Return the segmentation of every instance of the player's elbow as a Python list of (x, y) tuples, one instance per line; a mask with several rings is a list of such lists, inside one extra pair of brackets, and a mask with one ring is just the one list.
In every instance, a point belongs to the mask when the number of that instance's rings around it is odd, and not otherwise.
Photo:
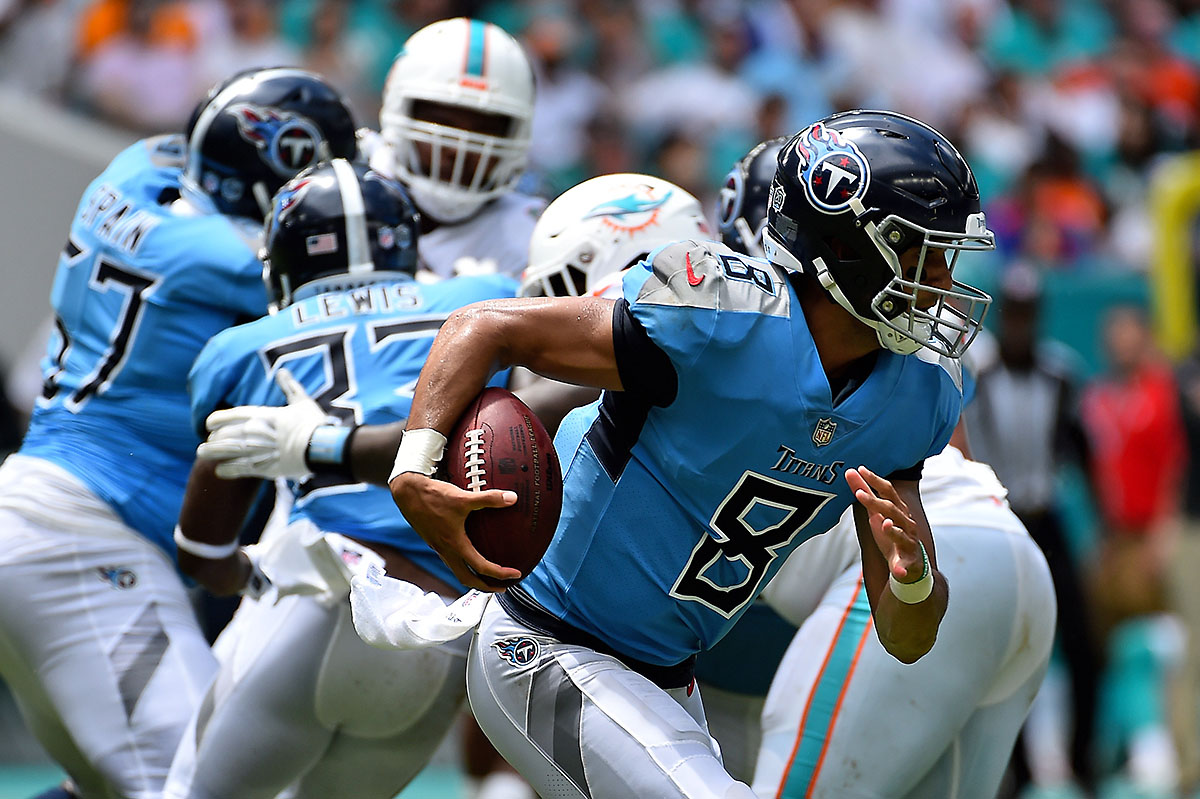
[(936, 628), (930, 635), (920, 635), (886, 636), (880, 632), (879, 639), (885, 650), (897, 660), (906, 664), (912, 664), (916, 662), (931, 650), (936, 640)]

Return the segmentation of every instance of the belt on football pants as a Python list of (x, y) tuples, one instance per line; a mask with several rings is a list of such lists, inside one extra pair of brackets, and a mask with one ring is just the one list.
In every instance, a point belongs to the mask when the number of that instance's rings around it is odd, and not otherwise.
[(683, 688), (689, 685), (694, 677), (696, 655), (691, 656), (678, 664), (666, 666), (647, 663), (617, 651), (595, 636), (577, 628), (556, 617), (516, 586), (496, 596), (499, 603), (512, 618), (524, 625), (542, 634), (550, 636), (566, 644), (583, 646), (616, 658), (629, 668), (645, 677), (663, 689)]

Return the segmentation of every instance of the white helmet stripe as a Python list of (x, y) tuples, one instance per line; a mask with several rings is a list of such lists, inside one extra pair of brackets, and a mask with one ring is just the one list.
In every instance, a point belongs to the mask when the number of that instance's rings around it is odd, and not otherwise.
[(191, 133), (185, 176), (199, 185), (200, 149), (214, 120), (230, 103), (236, 97), (249, 90), (262, 81), (279, 77), (306, 76), (310, 74), (302, 70), (291, 68), (277, 68), (257, 71), (233, 81), (214, 97), (202, 110)]
[(369, 244), (365, 215), (365, 205), (359, 181), (354, 169), (346, 159), (334, 159), (331, 163), (337, 178), (342, 201), (345, 227), (348, 267), (346, 272), (353, 274), (373, 271), (374, 267)]

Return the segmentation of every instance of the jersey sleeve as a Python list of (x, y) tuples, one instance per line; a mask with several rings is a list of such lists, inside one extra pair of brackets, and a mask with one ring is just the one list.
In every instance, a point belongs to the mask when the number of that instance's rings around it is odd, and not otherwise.
[(238, 404), (234, 395), (240, 382), (254, 364), (247, 363), (247, 358), (239, 356), (237, 329), (231, 328), (217, 334), (206, 344), (193, 364), (188, 376), (188, 385), (191, 409), (191, 422), (194, 430), (202, 439), (207, 436), (205, 421), (213, 411)]
[(649, 340), (662, 350), (677, 369), (685, 369), (695, 363), (714, 335), (719, 309), (719, 292), (712, 291), (718, 281), (710, 274), (712, 270), (705, 249), (693, 242), (679, 242), (656, 249), (644, 260), (627, 271), (622, 283), (623, 297), (632, 318), (644, 331)]

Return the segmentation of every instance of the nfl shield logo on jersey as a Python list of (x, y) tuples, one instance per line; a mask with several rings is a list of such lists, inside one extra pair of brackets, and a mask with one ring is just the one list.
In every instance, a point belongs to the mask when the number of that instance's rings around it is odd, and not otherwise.
[(499, 656), (513, 665), (518, 667), (530, 664), (537, 658), (539, 651), (538, 643), (533, 639), (525, 636), (518, 636), (499, 640), (492, 644), (497, 650)]
[(821, 447), (827, 445), (832, 441), (837, 425), (831, 418), (819, 419), (812, 435), (812, 440), (816, 446)]

